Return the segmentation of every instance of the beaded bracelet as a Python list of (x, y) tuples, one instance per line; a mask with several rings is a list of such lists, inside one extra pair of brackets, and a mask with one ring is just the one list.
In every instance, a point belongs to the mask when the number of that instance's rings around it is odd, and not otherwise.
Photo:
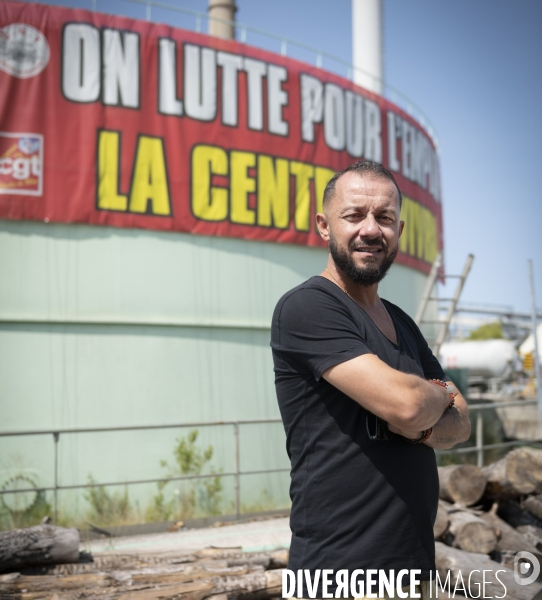
[(450, 397), (450, 401), (449, 404), (446, 409), (447, 410), (451, 409), (454, 406), (455, 402), (455, 396), (456, 396), (458, 392), (454, 393), (449, 389), (453, 386), (451, 386), (439, 379), (429, 379), (428, 381), (432, 383), (434, 383), (440, 386), (445, 388), (448, 392)]
[(405, 438), (408, 442), (412, 443), (416, 443), (416, 444), (425, 442), (430, 436), (432, 432), (432, 427), (429, 428), (429, 429), (422, 431), (421, 435), (419, 438), (415, 439)]

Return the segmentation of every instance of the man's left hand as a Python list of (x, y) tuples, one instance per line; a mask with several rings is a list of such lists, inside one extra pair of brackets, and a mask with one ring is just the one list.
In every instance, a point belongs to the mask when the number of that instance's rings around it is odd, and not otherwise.
[[(442, 450), (449, 449), (456, 445), (469, 439), (471, 430), (468, 407), (464, 398), (460, 392), (455, 395), (454, 404), (451, 408), (445, 410), (438, 422), (433, 426), (431, 434), (424, 444), (435, 449)], [(419, 431), (413, 431), (402, 429), (388, 423), (388, 429), (392, 432), (400, 435), (412, 441), (420, 438), (423, 432)], [(451, 381), (445, 382), (454, 385)]]

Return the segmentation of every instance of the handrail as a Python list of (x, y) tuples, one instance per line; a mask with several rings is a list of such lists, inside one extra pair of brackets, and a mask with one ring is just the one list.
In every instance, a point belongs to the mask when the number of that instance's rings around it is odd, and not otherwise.
[[(240, 456), (239, 425), (278, 423), (282, 422), (280, 418), (271, 418), (259, 419), (252, 419), (209, 421), (199, 421), (183, 423), (131, 426), (57, 429), (14, 431), (0, 432), (0, 437), (44, 435), (53, 435), (54, 443), (54, 486), (34, 488), (0, 490), (0, 494), (48, 491), (54, 491), (53, 510), (53, 521), (56, 525), (58, 518), (58, 490), (80, 489), (118, 485), (129, 485), (170, 481), (201, 479), (214, 477), (233, 476), (235, 480), (234, 488), (235, 492), (235, 509), (236, 519), (239, 520), (241, 511), (240, 498), (241, 488), (240, 479), (241, 475), (251, 475), (264, 473), (289, 471), (289, 468), (263, 469), (252, 471), (240, 471)], [(59, 485), (58, 466), (58, 446), (61, 435), (72, 434), (151, 430), (194, 427), (203, 427), (206, 426), (233, 426), (234, 440), (234, 454), (235, 468), (233, 472), (182, 476), (139, 480), (67, 485)]]
[(266, 331), (271, 329), (271, 320), (229, 320), (193, 318), (171, 318), (153, 317), (141, 318), (135, 317), (129, 318), (105, 316), (105, 317), (79, 316), (57, 317), (33, 316), (17, 314), (0, 314), (0, 323), (16, 324), (45, 325), (94, 326), (137, 327), (174, 328), (202, 328), (259, 330)]
[[(216, 477), (235, 477), (235, 509), (236, 519), (240, 519), (241, 476), (290, 471), (289, 467), (243, 471), (240, 467), (240, 453), (239, 428), (244, 425), (280, 423), (281, 419), (277, 417), (264, 418), (208, 421), (110, 427), (60, 428), (37, 430), (6, 431), (0, 432), (0, 437), (47, 435), (53, 435), (54, 443), (54, 485), (34, 488), (0, 490), (0, 495), (9, 494), (52, 491), (54, 495), (54, 523), (58, 518), (58, 490), (70, 490), (121, 485), (132, 485), (187, 480), (195, 480)], [(58, 446), (61, 434), (110, 433), (116, 432), (201, 427), (227, 426), (233, 427), (234, 439), (234, 455), (235, 469), (230, 472), (223, 472), (195, 475), (188, 475), (148, 479), (67, 485), (59, 485), (58, 468)], [(531, 405), (536, 404), (535, 400), (528, 400), (474, 404), (469, 405), (470, 411), (479, 411), (476, 423), (476, 441), (474, 446), (437, 451), (437, 454), (463, 454), (473, 452), (477, 452), (477, 465), (483, 467), (483, 455), (486, 450), (530, 444), (542, 444), (542, 438), (535, 438), (527, 440), (517, 440), (487, 445), (483, 445), (483, 422), (481, 410)]]
[(542, 438), (536, 438), (524, 440), (516, 440), (494, 444), (483, 445), (483, 417), (481, 411), (485, 410), (529, 405), (538, 404), (536, 399), (530, 400), (526, 400), (503, 402), (491, 402), (479, 404), (469, 404), (468, 406), (470, 411), (478, 411), (476, 422), (475, 437), (475, 446), (469, 446), (437, 451), (437, 454), (463, 454), (471, 452), (476, 452), (477, 456), (477, 466), (482, 469), (484, 462), (484, 451), (493, 449), (525, 445), (542, 443)]
[[(362, 73), (381, 85), (386, 97), (392, 102), (399, 105), (406, 112), (417, 120), (426, 130), (438, 151), (439, 143), (435, 127), (420, 106), (397, 88), (386, 83), (383, 78), (377, 76), (359, 67), (354, 66), (351, 62), (330, 53), (281, 35), (277, 34), (237, 21), (232, 21), (213, 16), (193, 10), (154, 0), (124, 0), (125, 2), (146, 7), (146, 20), (151, 21), (151, 8), (157, 8), (187, 15), (196, 18), (195, 31), (201, 33), (201, 20), (212, 20), (233, 26), (241, 31), (241, 43), (247, 44), (247, 31), (274, 40), (281, 43), (280, 55), (286, 56), (288, 45), (315, 54), (317, 68), (322, 68), (322, 58), (326, 58), (347, 70), (346, 77), (352, 79), (355, 72)], [(96, 12), (98, 7), (98, 0), (92, 0), (92, 11)], [(46, 0), (37, 0), (43, 2)]]
[(92, 433), (124, 431), (149, 430), (157, 429), (176, 428), (233, 425), (259, 424), (266, 423), (280, 423), (283, 419), (278, 418), (252, 419), (231, 420), (201, 421), (166, 424), (107, 427), (79, 428), (32, 430), (12, 431), (0, 432), (0, 437), (28, 435), (65, 434)]

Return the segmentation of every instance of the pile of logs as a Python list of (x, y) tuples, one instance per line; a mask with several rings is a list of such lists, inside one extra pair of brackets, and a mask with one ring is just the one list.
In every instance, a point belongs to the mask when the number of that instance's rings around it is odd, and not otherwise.
[[(542, 449), (520, 448), (510, 452), (502, 459), (482, 469), (472, 465), (452, 465), (439, 468), (440, 490), (439, 508), (434, 528), (437, 552), (437, 567), (441, 576), (445, 576), (450, 570), (453, 586), (457, 582), (460, 571), (463, 578), (472, 572), (479, 571), (481, 583), (483, 570), (506, 569), (499, 575), (508, 589), (507, 597), (529, 600), (542, 597), (542, 585), (536, 582), (522, 587), (513, 578), (514, 558), (518, 552), (528, 551), (542, 563)], [(493, 596), (502, 595), (503, 588), (497, 581)]]
[[(93, 558), (79, 553), (79, 535), (77, 530), (42, 525), (37, 527), (0, 533), (0, 599), (15, 598), (28, 600), (101, 598), (131, 600), (205, 600), (270, 600), (281, 597), (282, 569), (287, 567), (288, 554), (286, 550), (256, 553), (243, 553), (241, 548), (208, 548), (189, 555), (176, 553), (125, 555), (105, 553)], [(502, 459), (482, 469), (469, 465), (452, 465), (439, 468), (440, 500), (434, 531), (436, 543), (436, 564), (442, 582), (449, 576), (451, 597), (471, 596), (493, 598), (502, 597), (505, 585), (507, 600), (542, 600), (542, 585), (536, 582), (521, 586), (514, 576), (514, 558), (518, 552), (529, 552), (542, 563), (542, 450), (522, 448), (510, 452)], [(448, 595), (439, 591), (438, 597), (447, 599)], [(476, 595), (483, 589), (484, 595)]]
[(194, 554), (182, 556), (177, 553), (126, 555), (112, 554), (95, 557), (94, 561), (61, 565), (0, 575), (0, 596), (2, 600), (10, 598), (29, 600), (65, 600), (106, 598), (113, 600), (164, 600), (168, 599), (199, 600), (212, 596), (216, 600), (268, 600), (281, 597), (282, 569), (286, 567), (288, 556), (287, 550), (257, 553), (243, 553), (241, 548), (207, 548)]

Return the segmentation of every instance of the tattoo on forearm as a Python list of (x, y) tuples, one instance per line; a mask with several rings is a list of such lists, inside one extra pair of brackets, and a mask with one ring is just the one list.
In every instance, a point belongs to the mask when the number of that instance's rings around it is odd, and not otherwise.
[(435, 441), (438, 444), (447, 444), (454, 443), (456, 442), (456, 438), (448, 437), (437, 437)]

